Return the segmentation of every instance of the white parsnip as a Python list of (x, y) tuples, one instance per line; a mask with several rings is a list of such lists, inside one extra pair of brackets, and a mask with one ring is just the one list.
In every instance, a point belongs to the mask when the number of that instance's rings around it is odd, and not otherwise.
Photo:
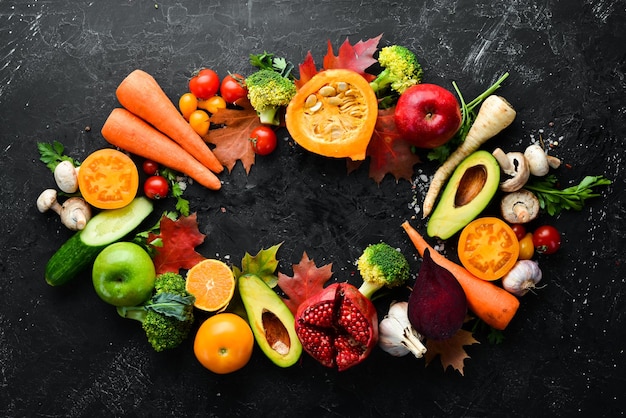
[(510, 125), (514, 120), (516, 113), (512, 106), (507, 100), (500, 96), (496, 95), (490, 95), (485, 99), (480, 108), (475, 120), (467, 134), (466, 138), (438, 169), (435, 173), (428, 190), (423, 203), (423, 218), (427, 217), (431, 213), (438, 195), (448, 179), (458, 165), (468, 156), (478, 149), (489, 139), (493, 137)]

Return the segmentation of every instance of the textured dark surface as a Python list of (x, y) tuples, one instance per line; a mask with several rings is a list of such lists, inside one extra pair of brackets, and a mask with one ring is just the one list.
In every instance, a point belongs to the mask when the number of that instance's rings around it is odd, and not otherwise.
[[(626, 54), (626, 15), (623, 0), (539, 0), (504, 2), (435, 0), (401, 1), (168, 1), (1, 1), (0, 7), (0, 125), (2, 189), (0, 219), (0, 416), (296, 416), (572, 416), (580, 414), (611, 416), (623, 414), (625, 362), (624, 185)], [(118, 105), (114, 95), (116, 84), (137, 67), (152, 73), (173, 100), (186, 90), (186, 80), (193, 71), (205, 65), (220, 72), (250, 72), (247, 55), (269, 50), (299, 63), (309, 49), (320, 63), (329, 39), (336, 49), (347, 37), (353, 42), (383, 34), (381, 46), (399, 42), (418, 52), (428, 81), (449, 87), (454, 79), (471, 98), (507, 70), (512, 74), (501, 91), (515, 106), (519, 115), (511, 128), (487, 145), (519, 150), (539, 138), (559, 143), (553, 152), (568, 165), (555, 172), (566, 185), (588, 174), (609, 176), (615, 182), (582, 210), (540, 220), (557, 225), (564, 234), (561, 252), (540, 259), (546, 287), (525, 298), (501, 345), (488, 344), (484, 334), (476, 334), (482, 344), (469, 346), (464, 375), (408, 357), (394, 358), (377, 349), (363, 365), (340, 374), (322, 367), (305, 354), (299, 364), (285, 371), (272, 365), (258, 350), (242, 372), (216, 377), (196, 363), (190, 341), (175, 351), (158, 355), (151, 351), (136, 324), (122, 319), (96, 297), (87, 274), (64, 288), (51, 288), (42, 280), (45, 262), (70, 234), (53, 216), (38, 214), (34, 202), (44, 188), (53, 186), (53, 178), (38, 158), (36, 142), (62, 141), (67, 153), (81, 159), (106, 144), (98, 132), (110, 110)], [(416, 215), (412, 202), (422, 203), (424, 184), (419, 175), (433, 175), (432, 164), (416, 165), (414, 184), (388, 177), (379, 185), (368, 179), (366, 165), (348, 176), (343, 161), (332, 161), (302, 152), (282, 130), (277, 153), (257, 161), (247, 177), (240, 166), (222, 175), (223, 189), (216, 194), (192, 185), (186, 193), (207, 237), (199, 252), (238, 264), (244, 254), (281, 242), (279, 269), (289, 275), (305, 250), (319, 265), (332, 262), (336, 280), (355, 280), (353, 262), (366, 244), (384, 239), (410, 256), (415, 271), (420, 264), (399, 223)], [(422, 231), (423, 222), (412, 221)]]

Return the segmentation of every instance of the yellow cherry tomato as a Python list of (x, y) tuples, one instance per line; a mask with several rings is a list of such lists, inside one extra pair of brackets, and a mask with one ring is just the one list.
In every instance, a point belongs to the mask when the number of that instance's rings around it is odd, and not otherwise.
[(534, 252), (534, 246), (531, 232), (527, 232), (524, 236), (519, 242), (519, 254), (518, 259), (523, 260), (529, 260), (533, 258)]
[(191, 93), (184, 93), (179, 99), (179, 109), (181, 113), (186, 120), (189, 120), (190, 115), (197, 110), (198, 106), (198, 101), (195, 95)]
[(189, 123), (196, 133), (198, 133), (201, 137), (207, 134), (209, 130), (210, 124), (210, 118), (206, 111), (200, 110), (196, 110), (190, 114), (189, 119)]
[(198, 107), (207, 111), (211, 114), (215, 113), (222, 109), (226, 108), (227, 105), (225, 100), (220, 96), (214, 96), (206, 100), (200, 100), (198, 103)]
[(218, 313), (204, 321), (197, 331), (194, 342), (194, 353), (198, 361), (207, 369), (218, 374), (227, 374), (238, 370), (244, 367), (250, 359), (252, 354), (255, 340), (251, 329), (247, 322), (238, 315), (231, 313)]

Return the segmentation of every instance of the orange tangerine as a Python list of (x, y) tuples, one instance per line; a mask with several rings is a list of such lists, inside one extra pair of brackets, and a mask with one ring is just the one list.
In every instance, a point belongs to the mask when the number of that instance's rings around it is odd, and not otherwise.
[(194, 266), (187, 272), (186, 281), (186, 290), (195, 297), (195, 307), (201, 310), (212, 312), (217, 311), (227, 306), (233, 296), (235, 288), (235, 280), (233, 272), (230, 267), (220, 260), (212, 259), (205, 259)]

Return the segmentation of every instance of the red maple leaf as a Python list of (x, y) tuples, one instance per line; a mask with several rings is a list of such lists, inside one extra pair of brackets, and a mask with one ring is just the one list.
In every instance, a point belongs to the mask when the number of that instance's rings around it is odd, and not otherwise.
[(479, 342), (474, 338), (472, 333), (461, 328), (455, 335), (448, 339), (444, 340), (427, 340), (426, 344), (427, 350), (425, 356), (426, 366), (438, 355), (445, 371), (450, 365), (462, 375), (464, 375), (464, 360), (469, 357), (463, 347), (467, 345), (471, 345)]
[(204, 139), (208, 142), (215, 145), (213, 152), (220, 162), (231, 172), (238, 160), (242, 162), (244, 169), (248, 174), (255, 161), (255, 153), (250, 139), (250, 135), (253, 129), (261, 125), (258, 115), (246, 97), (236, 102), (237, 107), (221, 109), (211, 116), (211, 123), (220, 127), (215, 129), (211, 129)]
[(300, 78), (294, 81), (297, 89), (299, 89), (315, 75), (318, 73), (313, 57), (310, 51), (306, 55), (304, 62), (299, 65), (299, 74)]
[(324, 58), (323, 65), (323, 69), (334, 69), (339, 68), (352, 70), (362, 75), (369, 81), (373, 80), (375, 76), (364, 71), (378, 61), (373, 56), (377, 49), (380, 40), (383, 34), (365, 41), (358, 41), (353, 47), (347, 38), (339, 49), (337, 57), (334, 53), (332, 45), (328, 40), (328, 52)]
[[(412, 150), (411, 144), (404, 140), (397, 131), (394, 119), (394, 108), (379, 110), (374, 132), (367, 149), (367, 154), (370, 158), (369, 177), (378, 183), (382, 182), (384, 176), (388, 173), (392, 174), (396, 180), (405, 179), (410, 181), (413, 173), (413, 166), (420, 162), (420, 158)], [(348, 170), (353, 172), (361, 163), (348, 160)]]
[[(330, 39), (328, 42), (328, 48), (327, 53), (323, 60), (323, 67), (321, 71), (331, 69), (348, 69), (356, 72), (362, 75), (366, 80), (371, 81), (376, 77), (372, 74), (366, 73), (366, 69), (378, 62), (373, 56), (377, 50), (378, 44), (383, 34), (365, 41), (360, 41), (352, 46), (347, 38), (340, 47), (337, 56), (334, 55), (334, 51)], [(302, 64), (299, 65), (300, 78), (295, 81), (296, 87), (300, 88), (314, 76), (319, 72), (310, 51), (309, 50)]]
[(320, 292), (324, 288), (324, 284), (332, 277), (332, 263), (323, 266), (318, 268), (312, 260), (308, 256), (304, 251), (301, 261), (297, 264), (293, 264), (293, 278), (282, 273), (278, 272), (278, 285), (288, 298), (283, 298), (284, 302), (293, 314), (295, 315), (300, 304), (310, 297)]
[(148, 243), (157, 240), (163, 245), (153, 246), (156, 254), (153, 259), (155, 266), (156, 273), (159, 274), (167, 272), (172, 272), (179, 273), (180, 269), (189, 269), (206, 258), (195, 251), (195, 247), (199, 245), (204, 241), (205, 235), (199, 232), (196, 213), (186, 216), (181, 216), (178, 220), (173, 220), (164, 215), (161, 219), (158, 234), (150, 233), (148, 237)]

